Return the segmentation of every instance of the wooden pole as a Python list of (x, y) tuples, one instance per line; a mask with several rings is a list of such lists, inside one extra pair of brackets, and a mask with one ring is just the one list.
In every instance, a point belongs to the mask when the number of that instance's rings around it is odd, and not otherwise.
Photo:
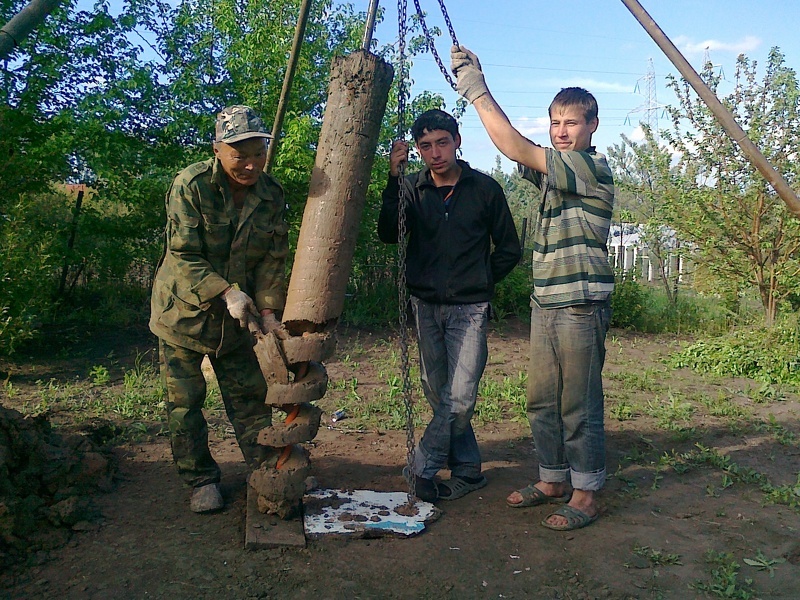
[(32, 0), (0, 30), (0, 60), (5, 59), (28, 35), (36, 27), (60, 4), (62, 0)]
[(365, 202), (374, 158), (393, 74), (392, 66), (373, 54), (361, 50), (333, 61), (326, 107), (288, 291), (283, 323), (293, 335), (336, 321), (342, 312), (362, 212)]
[(67, 249), (65, 253), (64, 262), (57, 295), (60, 299), (64, 296), (68, 272), (70, 264), (70, 256), (73, 249), (77, 233), (78, 223), (85, 191), (82, 189), (78, 191), (75, 206), (73, 212), (73, 219), (67, 244)]
[(670, 60), (709, 108), (732, 140), (738, 144), (751, 163), (755, 166), (785, 203), (794, 215), (800, 217), (800, 199), (784, 179), (771, 165), (738, 124), (732, 116), (685, 58), (637, 0), (622, 0), (623, 3)]
[(285, 75), (276, 115), (271, 132), (273, 136), (268, 148), (265, 170), (270, 173), (274, 161), (286, 111), (290, 92), (298, 61), (307, 22), (310, 11), (312, 0), (303, 0), (300, 10), (300, 15), (297, 22), (289, 61)]

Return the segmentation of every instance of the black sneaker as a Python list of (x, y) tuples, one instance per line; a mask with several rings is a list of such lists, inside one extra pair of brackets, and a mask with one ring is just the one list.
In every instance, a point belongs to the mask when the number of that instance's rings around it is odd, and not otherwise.
[[(439, 490), (437, 484), (433, 479), (429, 479), (414, 475), (414, 484), (416, 497), (425, 502), (435, 502), (439, 496)], [(403, 475), (408, 482), (409, 467), (407, 466), (403, 468)]]
[(438, 487), (434, 481), (434, 480), (420, 477), (415, 475), (415, 493), (418, 498), (423, 501), (432, 503), (438, 501), (439, 493)]

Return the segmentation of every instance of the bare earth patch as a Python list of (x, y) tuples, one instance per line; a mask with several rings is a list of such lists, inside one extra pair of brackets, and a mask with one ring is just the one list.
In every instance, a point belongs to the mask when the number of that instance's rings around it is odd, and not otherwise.
[[(171, 461), (168, 442), (154, 420), (140, 441), (128, 441), (116, 447), (120, 476), (114, 491), (93, 498), (103, 517), (101, 528), (73, 533), (66, 546), (32, 555), (29, 562), (0, 575), (0, 598), (115, 599), (140, 598), (168, 599), (441, 598), (800, 598), (800, 490), (795, 490), (800, 464), (800, 406), (797, 395), (787, 390), (764, 390), (758, 382), (729, 378), (708, 378), (667, 367), (662, 360), (681, 343), (677, 338), (612, 331), (607, 339), (606, 414), (609, 483), (600, 496), (602, 517), (588, 528), (570, 533), (553, 532), (540, 526), (549, 508), (511, 509), (504, 504), (508, 493), (536, 479), (536, 456), (523, 414), (500, 396), (479, 401), (497, 404), (501, 419), (477, 427), (489, 486), (456, 501), (438, 503), (444, 514), (417, 538), (352, 540), (331, 537), (309, 541), (306, 548), (250, 552), (243, 550), (247, 475), (238, 449), (219, 414), (212, 417), (212, 450), (222, 466), (226, 508), (220, 514), (201, 516), (188, 511), (189, 491), (181, 485)], [(322, 488), (404, 491), (406, 432), (381, 429), (379, 418), (357, 420), (355, 415), (324, 429), (309, 446), (313, 473)], [(35, 381), (90, 379), (89, 370), (98, 363), (109, 364), (110, 385), (119, 385), (119, 373), (155, 344), (148, 336), (137, 335), (97, 341), (94, 354), (24, 359), (0, 365), (9, 382), (1, 393), (2, 405), (13, 408), (35, 405), (42, 386)], [(332, 386), (319, 404), (328, 414), (357, 397), (364, 406), (386, 402), (397, 347), (392, 333), (340, 330), (337, 357), (327, 365)], [(486, 380), (512, 386), (527, 369), (527, 325), (509, 321), (492, 329)], [(51, 409), (54, 423), (69, 426), (69, 415), (55, 404)]]

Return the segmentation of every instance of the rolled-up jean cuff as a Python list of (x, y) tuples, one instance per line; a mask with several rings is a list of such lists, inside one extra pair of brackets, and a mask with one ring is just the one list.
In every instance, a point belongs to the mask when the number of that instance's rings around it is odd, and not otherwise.
[(606, 470), (604, 469), (598, 471), (586, 473), (582, 473), (574, 471), (570, 472), (571, 483), (573, 488), (584, 491), (597, 491), (603, 488), (606, 478)]
[(559, 468), (549, 468), (539, 465), (539, 477), (542, 482), (549, 483), (560, 483), (568, 481), (569, 471), (569, 467)]

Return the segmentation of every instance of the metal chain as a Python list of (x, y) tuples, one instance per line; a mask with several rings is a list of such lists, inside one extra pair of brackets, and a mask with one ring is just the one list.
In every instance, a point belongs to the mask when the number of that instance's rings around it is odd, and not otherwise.
[[(413, 412), (414, 404), (411, 389), (410, 366), (408, 336), (407, 311), (409, 297), (406, 282), (407, 225), (406, 218), (406, 209), (408, 202), (407, 192), (404, 184), (405, 174), (405, 164), (401, 164), (399, 172), (398, 209), (398, 296), (402, 386), (402, 395), (405, 409), (407, 437), (406, 441), (407, 455), (406, 468), (404, 472), (408, 486), (408, 505), (414, 505), (416, 494), (413, 467), (415, 460), (415, 442)], [(405, 116), (408, 91), (406, 84), (407, 80), (405, 50), (407, 31), (407, 0), (398, 0), (399, 33), (398, 58), (399, 77), (398, 82), (398, 104), (397, 139), (402, 140), (405, 136)]]
[[(416, 10), (426, 41), (427, 46), (445, 79), (454, 91), (456, 91), (456, 85), (449, 72), (445, 66), (436, 49), (433, 38), (428, 29), (425, 20), (424, 14), (421, 9), (419, 0), (414, 0)], [(457, 40), (456, 35), (448, 14), (443, 0), (439, 0), (439, 4), (449, 31), (453, 45), (459, 45)]]

